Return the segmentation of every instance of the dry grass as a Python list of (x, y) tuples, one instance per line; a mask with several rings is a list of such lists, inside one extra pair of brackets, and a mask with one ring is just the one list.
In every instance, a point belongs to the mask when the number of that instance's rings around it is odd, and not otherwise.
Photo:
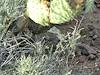
[[(75, 55), (75, 48), (78, 40), (81, 36), (80, 35), (80, 30), (76, 27), (74, 28), (72, 33), (70, 32), (67, 33), (67, 35), (62, 34), (59, 30), (54, 27), (55, 28), (54, 30), (58, 32), (53, 32), (54, 36), (56, 34), (58, 39), (61, 40), (56, 44), (56, 48), (53, 48), (53, 44), (52, 46), (50, 46), (46, 44), (45, 45), (46, 41), (43, 37), (41, 40), (32, 40), (32, 38), (28, 37), (24, 35), (18, 36), (10, 36), (12, 37), (6, 36), (4, 40), (0, 40), (0, 75), (67, 75), (71, 74), (71, 72), (70, 68), (68, 64), (69, 60), (69, 58), (71, 55), (73, 59)], [(11, 21), (21, 15), (25, 9), (22, 9), (26, 7), (25, 6), (24, 4), (23, 6), (24, 0), (1, 0), (0, 5), (0, 19), (1, 23), (0, 30), (1, 34), (4, 33), (6, 26), (7, 28), (10, 22)], [(48, 32), (51, 32), (52, 34), (53, 29), (52, 29)], [(9, 21), (8, 23), (6, 22)]]

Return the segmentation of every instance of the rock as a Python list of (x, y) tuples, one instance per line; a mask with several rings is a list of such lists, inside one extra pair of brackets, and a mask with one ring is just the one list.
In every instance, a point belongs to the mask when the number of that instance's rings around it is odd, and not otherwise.
[(100, 8), (100, 0), (95, 0), (95, 2), (94, 2), (97, 8)]
[(80, 44), (76, 45), (80, 48), (81, 48), (81, 53), (84, 55), (94, 54), (95, 56), (97, 53), (97, 51), (95, 49), (88, 45), (84, 44)]
[(96, 59), (96, 55), (90, 54), (88, 57), (89, 60), (95, 60)]

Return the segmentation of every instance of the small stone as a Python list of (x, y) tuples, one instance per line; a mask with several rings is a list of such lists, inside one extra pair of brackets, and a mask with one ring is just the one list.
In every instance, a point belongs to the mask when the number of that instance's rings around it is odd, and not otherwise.
[(90, 54), (88, 58), (90, 59), (88, 60), (95, 60), (96, 59), (96, 55)]
[(97, 57), (100, 57), (100, 53), (97, 53)]

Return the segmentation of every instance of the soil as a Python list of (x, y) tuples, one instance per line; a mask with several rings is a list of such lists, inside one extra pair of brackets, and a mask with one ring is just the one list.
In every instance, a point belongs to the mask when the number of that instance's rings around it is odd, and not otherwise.
[(82, 49), (81, 55), (75, 57), (74, 61), (73, 59), (73, 64), (74, 66), (72, 67), (73, 71), (73, 75), (100, 75), (100, 1), (98, 0), (96, 0), (97, 8), (95, 8), (93, 13), (89, 14), (88, 13), (82, 23), (82, 27), (83, 27), (85, 28), (86, 36), (85, 38), (81, 40), (82, 44), (81, 46), (80, 44), (80, 49)]

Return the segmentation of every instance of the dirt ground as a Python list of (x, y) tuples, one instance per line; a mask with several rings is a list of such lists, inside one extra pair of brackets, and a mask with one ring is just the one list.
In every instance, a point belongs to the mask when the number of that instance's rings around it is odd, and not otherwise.
[(94, 13), (90, 14), (87, 14), (85, 18), (82, 23), (82, 25), (86, 30), (86, 34), (87, 32), (86, 38), (82, 39), (83, 46), (82, 44), (80, 48), (85, 49), (87, 49), (87, 53), (86, 50), (82, 50), (82, 51), (81, 55), (75, 57), (75, 59), (73, 61), (74, 65), (73, 63), (74, 66), (72, 67), (73, 71), (73, 75), (100, 75), (100, 2), (99, 0), (98, 6), (94, 9)]

